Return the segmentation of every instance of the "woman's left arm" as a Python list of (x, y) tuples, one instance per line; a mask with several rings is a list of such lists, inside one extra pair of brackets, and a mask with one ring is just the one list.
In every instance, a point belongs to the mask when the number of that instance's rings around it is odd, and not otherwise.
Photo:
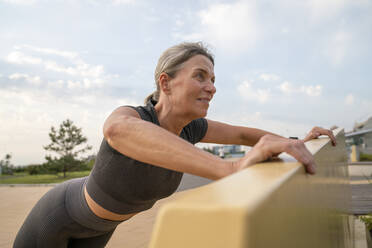
[[(236, 126), (223, 123), (207, 119), (208, 124), (208, 128), (206, 133), (204, 137), (201, 141), (206, 143), (227, 144), (234, 144), (239, 145), (254, 146), (260, 139), (262, 137), (267, 134), (276, 135), (274, 136), (282, 137), (282, 136), (269, 132), (259, 129), (240, 126)], [(305, 142), (317, 138), (321, 135), (327, 135), (331, 140), (333, 145), (336, 145), (336, 140), (331, 130), (326, 129), (319, 127), (314, 127), (303, 140)]]
[(282, 137), (276, 134), (259, 129), (240, 126), (235, 126), (220, 122), (207, 119), (208, 124), (208, 128), (206, 133), (204, 137), (200, 142), (208, 143), (225, 144), (234, 144), (239, 145), (254, 146), (264, 135), (269, 134)]

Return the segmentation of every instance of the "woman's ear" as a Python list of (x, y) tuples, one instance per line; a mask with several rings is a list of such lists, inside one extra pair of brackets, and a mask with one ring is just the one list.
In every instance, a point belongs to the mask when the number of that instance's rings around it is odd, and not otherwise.
[(159, 79), (159, 86), (161, 91), (168, 95), (171, 93), (170, 84), (171, 79), (169, 75), (166, 73), (164, 72), (160, 74)]

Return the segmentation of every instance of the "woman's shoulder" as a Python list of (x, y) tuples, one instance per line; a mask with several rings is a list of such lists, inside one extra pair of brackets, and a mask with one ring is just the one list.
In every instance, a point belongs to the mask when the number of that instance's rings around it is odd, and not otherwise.
[(200, 118), (192, 121), (186, 126), (185, 126), (183, 130), (187, 137), (187, 140), (194, 144), (199, 142), (205, 135), (208, 128), (208, 123), (206, 119), (204, 118)]
[(127, 114), (132, 116), (134, 115), (139, 118), (143, 119), (143, 120), (152, 122), (156, 124), (158, 124), (158, 120), (157, 117), (156, 112), (153, 105), (149, 104), (142, 106), (141, 105), (137, 106), (129, 105), (124, 105), (117, 108), (117, 109), (113, 112), (118, 111), (123, 114)]

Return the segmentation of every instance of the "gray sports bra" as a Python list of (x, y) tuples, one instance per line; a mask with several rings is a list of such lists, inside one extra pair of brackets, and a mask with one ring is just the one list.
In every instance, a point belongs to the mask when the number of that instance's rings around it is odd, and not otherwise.
[[(126, 214), (138, 212), (146, 210), (152, 207), (157, 200), (168, 196), (175, 192), (180, 183), (183, 173), (147, 164), (131, 158), (117, 151), (111, 147), (105, 139), (103, 139), (93, 168), (86, 183), (86, 189), (94, 201), (104, 208), (115, 213), (122, 214)], [(180, 137), (193, 144), (199, 142), (204, 136), (208, 127), (206, 119), (201, 118), (191, 122), (183, 128)], [(133, 107), (139, 114), (142, 119), (153, 123), (159, 126), (159, 122), (154, 107), (155, 102), (150, 102), (145, 106)]]

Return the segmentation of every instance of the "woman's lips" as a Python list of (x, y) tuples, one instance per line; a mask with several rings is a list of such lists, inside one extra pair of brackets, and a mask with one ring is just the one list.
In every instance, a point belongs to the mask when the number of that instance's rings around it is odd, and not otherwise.
[(211, 99), (209, 98), (198, 98), (197, 100), (207, 103), (209, 103)]

